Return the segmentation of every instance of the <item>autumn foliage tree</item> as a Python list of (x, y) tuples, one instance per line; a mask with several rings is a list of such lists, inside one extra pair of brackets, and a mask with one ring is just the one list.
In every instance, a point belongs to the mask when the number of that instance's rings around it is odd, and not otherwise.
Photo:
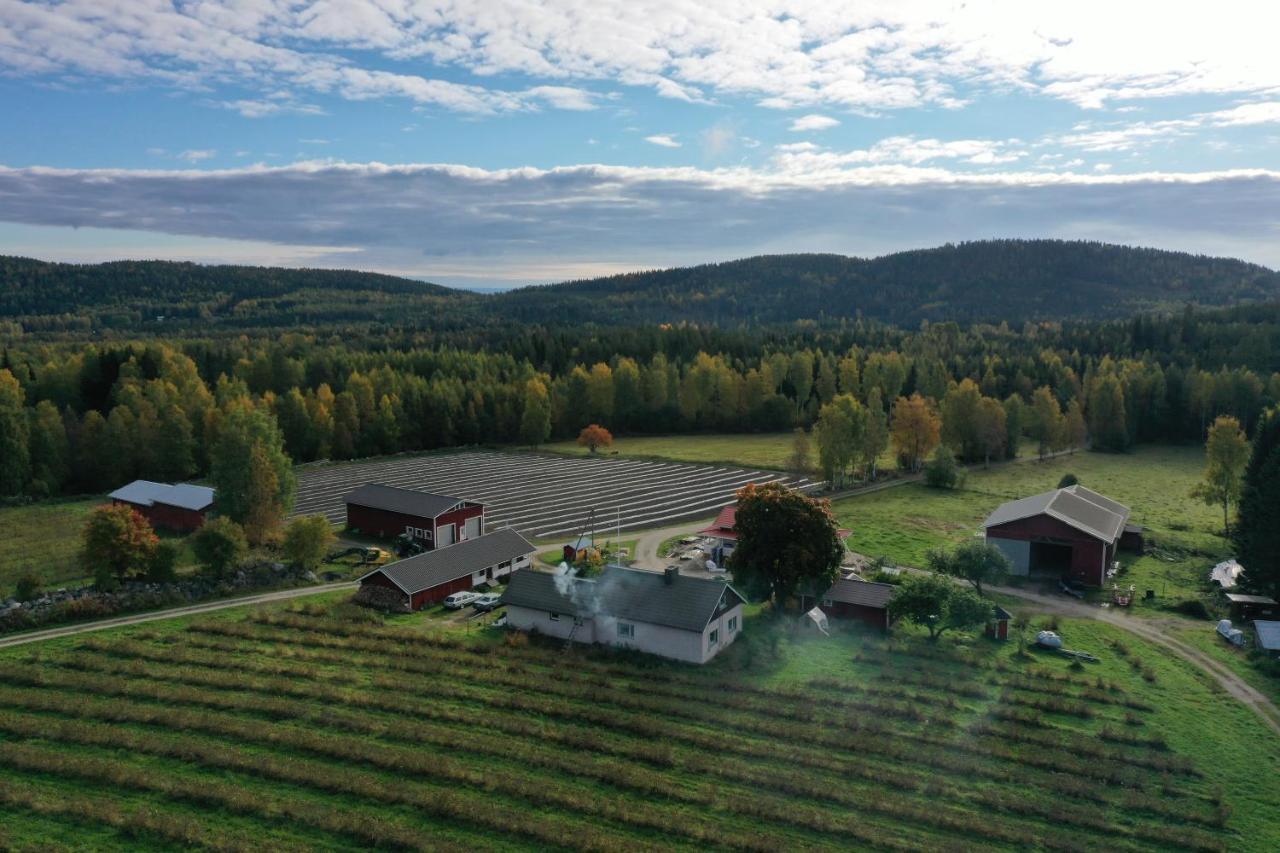
[(760, 485), (748, 484), (737, 492), (736, 528), (739, 542), (729, 560), (735, 582), (753, 598), (770, 600), (777, 606), (782, 606), (798, 591), (823, 592), (838, 579), (844, 549), (839, 539), (837, 526), (828, 501), (815, 499), (775, 482)]
[(1191, 495), (1209, 505), (1220, 505), (1223, 513), (1224, 535), (1230, 535), (1229, 512), (1230, 506), (1238, 501), (1242, 489), (1245, 469), (1249, 459), (1250, 446), (1238, 420), (1229, 416), (1219, 416), (1209, 429), (1206, 445), (1206, 467), (1201, 481), (1191, 490)]
[(82, 532), (81, 561), (93, 574), (98, 585), (106, 588), (125, 579), (132, 573), (145, 573), (159, 540), (149, 523), (132, 507), (122, 504), (111, 504), (96, 508), (90, 515)]
[(283, 436), (274, 418), (269, 412), (242, 401), (231, 403), (221, 425), (219, 438), (213, 450), (210, 477), (216, 489), (216, 500), (219, 513), (243, 526), (250, 543), (259, 544), (269, 538), (279, 527), (292, 500), (295, 484), (291, 461), (284, 451)]
[(924, 461), (941, 440), (941, 420), (929, 401), (916, 392), (910, 398), (898, 397), (894, 407), (890, 430), (893, 446), (902, 466), (913, 473), (919, 471)]
[(601, 447), (611, 446), (613, 442), (613, 437), (607, 429), (597, 424), (591, 424), (581, 430), (577, 440), (578, 445), (587, 448), (592, 455)]

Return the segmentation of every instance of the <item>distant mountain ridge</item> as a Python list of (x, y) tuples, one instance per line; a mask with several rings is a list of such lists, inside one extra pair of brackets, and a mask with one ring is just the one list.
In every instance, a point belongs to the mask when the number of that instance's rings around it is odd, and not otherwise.
[(722, 263), (633, 273), (484, 295), (387, 275), (354, 271), (201, 265), (160, 261), (136, 261), (86, 265), (61, 264), (0, 256), (0, 315), (43, 328), (34, 318), (85, 314), (87, 323), (119, 328), (157, 320), (250, 327), (316, 326), (346, 322), (410, 323), (421, 328), (500, 323), (640, 325), (687, 322), (731, 326), (865, 318), (911, 328), (923, 321), (1023, 321), (1115, 318), (1149, 310), (1175, 309), (1187, 303), (1216, 306), (1280, 300), (1280, 272), (1239, 260), (1091, 242), (1044, 240), (997, 240), (953, 244), (866, 259), (830, 254), (763, 255)]

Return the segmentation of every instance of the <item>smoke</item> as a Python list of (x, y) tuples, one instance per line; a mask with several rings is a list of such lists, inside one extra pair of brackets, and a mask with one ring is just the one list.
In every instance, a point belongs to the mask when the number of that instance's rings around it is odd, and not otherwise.
[(577, 614), (584, 618), (594, 618), (603, 612), (602, 601), (603, 596), (597, 582), (593, 580), (575, 577), (574, 572), (565, 562), (561, 562), (554, 572), (553, 577), (558, 594), (570, 600)]

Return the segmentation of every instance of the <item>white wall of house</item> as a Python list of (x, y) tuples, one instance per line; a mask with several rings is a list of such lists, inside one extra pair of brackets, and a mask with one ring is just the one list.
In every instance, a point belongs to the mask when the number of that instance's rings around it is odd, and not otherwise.
[(472, 578), (472, 587), (477, 586), (497, 578), (508, 575), (517, 570), (528, 567), (534, 554), (530, 553), (518, 557), (511, 561), (504, 561), (473, 573)]
[[(741, 631), (743, 618), (743, 607), (739, 604), (721, 613), (708, 624), (701, 637), (703, 657), (701, 663), (709, 660), (733, 643)], [(713, 642), (713, 633), (715, 638)]]
[[(652, 624), (604, 616), (584, 620), (574, 632), (574, 619), (566, 614), (559, 614), (557, 619), (545, 611), (510, 605), (506, 609), (508, 622), (511, 627), (567, 640), (572, 630), (574, 642), (603, 644), (619, 648), (628, 648), (686, 662), (700, 664), (705, 663), (734, 641), (742, 629), (742, 606), (737, 606), (717, 616), (701, 633)], [(712, 632), (716, 632), (716, 642), (711, 641)]]
[(595, 626), (592, 619), (584, 619), (574, 632), (575, 618), (567, 614), (555, 614), (540, 610), (512, 605), (508, 605), (506, 609), (507, 621), (510, 626), (524, 631), (535, 631), (546, 636), (562, 639), (567, 639), (572, 631), (574, 641), (589, 643), (595, 642)]

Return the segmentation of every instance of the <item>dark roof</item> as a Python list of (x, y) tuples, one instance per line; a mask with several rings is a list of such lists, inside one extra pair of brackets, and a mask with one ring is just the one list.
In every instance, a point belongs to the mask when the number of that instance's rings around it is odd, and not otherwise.
[(1000, 621), (1005, 621), (1013, 618), (1012, 614), (1005, 610), (1002, 606), (996, 605), (993, 610), (993, 619)]
[(1247, 594), (1228, 593), (1224, 596), (1233, 603), (1241, 603), (1265, 605), (1274, 605), (1278, 603), (1271, 597)]
[(609, 565), (598, 579), (583, 579), (530, 570), (515, 572), (501, 600), (506, 604), (582, 617), (605, 615), (618, 619), (664, 626), (701, 633), (716, 614), (743, 602), (743, 596), (722, 580), (676, 575), (669, 584), (665, 574)]
[(824, 600), (879, 609), (885, 609), (897, 588), (891, 584), (861, 580), (855, 577), (847, 577), (839, 580), (823, 595)]
[(1271, 651), (1280, 651), (1280, 621), (1255, 620), (1254, 625), (1258, 644), (1261, 648)]
[(345, 503), (425, 518), (433, 518), (464, 502), (461, 498), (404, 489), (373, 483), (358, 487), (344, 498)]
[(1040, 515), (1049, 515), (1089, 535), (1107, 542), (1114, 542), (1124, 530), (1129, 516), (1128, 508), (1110, 499), (1079, 486), (1072, 486), (1001, 504), (985, 521), (984, 526), (988, 528)]
[(204, 511), (214, 503), (215, 490), (208, 487), (189, 484), (177, 484), (173, 485), (143, 480), (136, 480), (108, 494), (110, 498), (135, 505), (147, 507), (159, 504), (197, 511)]
[(514, 530), (502, 529), (440, 549), (431, 551), (378, 568), (362, 577), (361, 581), (374, 574), (381, 573), (407, 594), (413, 594), (515, 558), (533, 553), (536, 548)]

